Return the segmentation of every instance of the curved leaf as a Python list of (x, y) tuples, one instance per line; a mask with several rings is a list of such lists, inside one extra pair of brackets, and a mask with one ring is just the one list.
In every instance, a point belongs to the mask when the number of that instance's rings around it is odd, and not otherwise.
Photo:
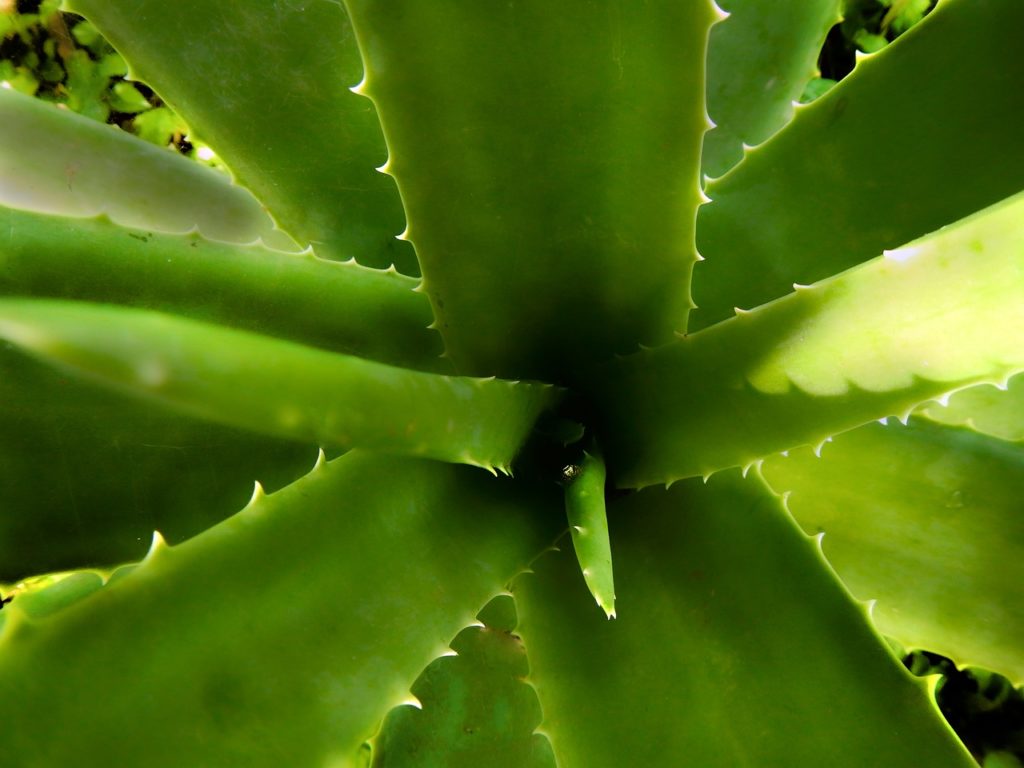
[(799, 98), (808, 80), (817, 73), (816, 62), (829, 28), (840, 20), (840, 0), (793, 0), (768, 4), (757, 0), (717, 0), (718, 7), (730, 15), (711, 29), (708, 50), (707, 111), (715, 125), (705, 136), (702, 157), (702, 172), (709, 177), (720, 177), (743, 158), (745, 145), (759, 145), (792, 118), (794, 101)]
[(42, 360), (125, 392), (150, 398), (215, 422), (246, 428), (259, 433), (343, 448), (355, 446), (430, 457), (507, 471), (539, 414), (557, 401), (562, 393), (549, 385), (452, 377), (416, 372), (267, 337), (154, 312), (105, 305), (30, 299), (0, 299), (0, 336)]
[(692, 313), (691, 332), (729, 317), (734, 307), (749, 309), (790, 292), (793, 283), (810, 284), (970, 214), (1024, 188), (1024, 153), (1020, 153), (1017, 127), (1024, 118), (1024, 92), (1018, 85), (1024, 75), (1018, 31), (1024, 27), (1024, 5), (1017, 0), (945, 0), (923, 21), (879, 53), (861, 60), (854, 72), (822, 98), (798, 110), (793, 121), (768, 142), (749, 154), (733, 171), (706, 189), (713, 202), (700, 208), (697, 247), (705, 259), (693, 272), (693, 297), (698, 308)]
[(215, 243), (196, 235), (162, 235), (149, 230), (129, 230), (100, 219), (74, 219), (29, 213), (0, 207), (0, 293), (109, 302), (173, 312), (205, 321), (213, 321), (390, 363), (426, 370), (449, 370), (451, 366), (441, 359), (441, 338), (431, 329), (432, 315), (427, 299), (415, 291), (418, 281), (394, 273), (315, 258), (312, 254), (282, 254), (257, 244), (246, 246)]
[(556, 15), (542, 0), (494, 3), (346, 0), (366, 63), (367, 77), (361, 89), (377, 103), (390, 153), (386, 170), (397, 178), (409, 221), (406, 237), (415, 244), (442, 336), (460, 372), (563, 381), (575, 376), (577, 365), (636, 348), (638, 342), (664, 341), (685, 325), (697, 203), (700, 139), (706, 126), (703, 105), (705, 40), (714, 15), (711, 1), (633, 3), (563, 0)]
[(606, 469), (602, 457), (596, 453), (585, 453), (579, 467), (574, 467), (573, 475), (566, 479), (565, 502), (572, 543), (585, 581), (590, 592), (609, 618), (615, 618), (615, 599), (612, 560), (605, 502)]
[(312, 244), (320, 256), (356, 260), (374, 268), (395, 265), (402, 273), (417, 274), (416, 258), (408, 244), (395, 239), (405, 226), (402, 210), (393, 180), (374, 171), (388, 157), (372, 103), (347, 89), (359, 83), (363, 71), (345, 10), (337, 0), (276, 0), (272, 2), (181, 0), (72, 0), (72, 9), (88, 17), (128, 60), (133, 76), (146, 81), (171, 104), (270, 210), (282, 227), (304, 245)]
[(124, 226), (163, 232), (183, 233), (196, 229), (209, 239), (239, 243), (262, 241), (278, 249), (296, 250), (295, 244), (279, 230), (254, 197), (223, 174), (137, 138), (125, 132), (11, 90), (0, 88), (0, 147), (0, 204), (13, 208), (85, 218), (103, 215)]
[(175, 414), (154, 404), (123, 398), (57, 372), (0, 345), (0, 582), (17, 580), (40, 572), (109, 565), (143, 557), (155, 528), (176, 543), (203, 530), (238, 510), (249, 498), (256, 480), (274, 491), (307, 471), (316, 458), (316, 446), (277, 440)]
[(836, 433), (894, 414), (904, 417), (919, 404), (973, 384), (1002, 381), (1024, 368), (1024, 350), (1018, 341), (1024, 334), (1024, 241), (1024, 193), (921, 240), (847, 272), (664, 347), (627, 358), (608, 367), (608, 379), (595, 384), (604, 409), (606, 458), (618, 485), (641, 486), (753, 463), (769, 454), (800, 445), (816, 445)]
[(349, 454), (276, 494), (256, 500), (242, 512), (178, 548), (157, 544), (140, 566), (110, 586), (38, 623), (17, 612), (8, 618), (0, 643), (0, 716), (5, 724), (4, 759), (9, 764), (179, 767), (183, 765), (316, 766), (347, 763), (388, 707), (399, 702), (411, 681), (485, 601), (513, 575), (552, 534), (543, 518), (556, 519), (549, 501), (478, 472), (432, 462)]
[(858, 598), (877, 600), (871, 615), (878, 629), (909, 647), (924, 648), (954, 658), (960, 665), (978, 665), (1003, 673), (1020, 685), (1024, 680), (1024, 615), (1024, 522), (1019, 503), (1024, 493), (1024, 449), (963, 430), (946, 428), (915, 419), (910, 426), (873, 424), (837, 437), (816, 457), (806, 448), (764, 461), (764, 478), (779, 492), (790, 492), (787, 506), (808, 533), (824, 532), (823, 552)]
[(835, 766), (973, 766), (969, 753), (957, 741), (921, 685), (910, 677), (871, 628), (863, 610), (848, 597), (818, 552), (759, 483), (741, 483), (737, 473), (713, 477), (707, 486), (690, 481), (667, 492), (652, 488), (616, 503), (610, 513), (616, 550), (619, 619), (608, 623), (586, 596), (570, 553), (549, 554), (536, 561), (534, 575), (521, 576), (513, 585), (534, 682), (545, 715), (541, 731), (549, 737), (561, 768), (639, 765), (691, 765), (704, 767), (819, 765), (823, 754)]

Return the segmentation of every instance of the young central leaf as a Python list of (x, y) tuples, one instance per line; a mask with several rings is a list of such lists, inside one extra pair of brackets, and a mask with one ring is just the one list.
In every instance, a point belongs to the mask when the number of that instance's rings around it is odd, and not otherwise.
[(407, 238), (415, 245), (439, 327), (460, 372), (565, 381), (578, 364), (637, 349), (637, 343), (664, 342), (683, 327), (689, 307), (688, 278), (693, 261), (700, 144), (707, 123), (704, 108), (704, 64), (707, 33), (716, 16), (711, 1), (630, 3), (613, 0), (565, 0), (553, 14), (550, 4), (539, 0), (499, 3), (350, 0), (346, 1), (365, 60), (366, 78), (360, 90), (377, 103), (391, 156), (384, 170), (396, 177), (408, 217)]
[(566, 481), (565, 502), (572, 540), (585, 581), (590, 591), (609, 619), (615, 617), (613, 576), (610, 543), (604, 495), (606, 474), (604, 462), (600, 454), (585, 453), (580, 464), (567, 466), (564, 471)]

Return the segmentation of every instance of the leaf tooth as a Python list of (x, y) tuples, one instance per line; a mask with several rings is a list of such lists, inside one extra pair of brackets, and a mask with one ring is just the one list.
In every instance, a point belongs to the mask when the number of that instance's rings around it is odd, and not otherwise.
[(859, 49), (854, 50), (855, 58), (855, 67), (860, 65), (862, 62), (872, 58), (878, 53), (876, 52), (872, 53), (863, 51)]
[(257, 479), (254, 483), (253, 491), (249, 500), (243, 509), (243, 511), (249, 510), (255, 508), (266, 495), (266, 494), (260, 482)]
[(318, 454), (310, 474), (316, 473), (322, 470), (326, 464), (326, 456), (323, 448), (321, 446), (318, 450)]
[(366, 98), (370, 98), (366, 90), (368, 81), (365, 72), (363, 78), (355, 85), (349, 88), (351, 92)]
[[(423, 710), (423, 703), (414, 695), (410, 693), (398, 703), (398, 706), (410, 706), (420, 710)], [(441, 654), (445, 656), (450, 654)]]
[(712, 13), (716, 16), (711, 25), (719, 24), (729, 18), (731, 14), (719, 6), (715, 0), (712, 0), (711, 7)]
[(758, 472), (763, 464), (763, 458), (758, 458), (748, 463), (742, 467), (741, 474), (743, 478), (746, 478), (751, 468), (755, 468)]
[(171, 548), (167, 543), (163, 536), (158, 530), (154, 530), (152, 536), (150, 547), (142, 561), (144, 563), (150, 563), (163, 556)]
[(864, 601), (864, 603), (867, 613), (869, 619), (871, 619), (873, 615), (874, 610), (878, 600), (873, 598), (868, 600)]

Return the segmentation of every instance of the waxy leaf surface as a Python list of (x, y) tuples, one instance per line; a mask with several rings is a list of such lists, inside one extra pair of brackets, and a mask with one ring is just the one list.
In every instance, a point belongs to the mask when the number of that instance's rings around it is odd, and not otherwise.
[(232, 518), (177, 548), (158, 544), (138, 569), (48, 619), (30, 620), (13, 605), (0, 638), (0, 716), (5, 724), (4, 764), (95, 767), (128, 764), (175, 768), (185, 765), (307, 766), (348, 765), (389, 707), (398, 704), (419, 672), (553, 534), (544, 519), (557, 520), (557, 493), (551, 510), (546, 499), (475, 470), (419, 460), (352, 454), (322, 466), (280, 493), (260, 498)]
[(541, 720), (540, 707), (534, 690), (523, 680), (528, 671), (526, 649), (514, 631), (517, 621), (514, 603), (510, 595), (496, 596), (477, 617), (482, 624), (463, 629), (450, 644), (453, 655), (445, 655), (431, 663), (411, 687), (418, 703), (401, 705), (390, 712), (373, 744), (373, 768), (480, 768), (556, 768), (548, 739), (534, 732)]
[(757, 0), (717, 0), (717, 5), (730, 16), (713, 27), (709, 39), (707, 73), (707, 109), (714, 126), (705, 136), (702, 155), (702, 172), (708, 177), (719, 177), (743, 159), (744, 145), (761, 144), (793, 116), (793, 101), (799, 98), (807, 82), (817, 73), (816, 62), (827, 32), (839, 19), (839, 0), (788, 0), (768, 4)]
[(556, 13), (542, 0), (483, 4), (444, 0), (346, 0), (367, 66), (363, 91), (376, 102), (390, 152), (386, 171), (396, 177), (408, 217), (407, 237), (415, 246), (442, 335), (460, 372), (563, 382), (577, 375), (576, 366), (671, 337), (672, 331), (683, 328), (689, 303), (688, 274), (694, 259), (694, 216), (700, 197), (698, 178), (700, 142), (706, 123), (703, 103), (706, 38), (715, 15), (710, 0), (632, 4), (599, 0), (565, 0)]
[(541, 412), (558, 402), (560, 391), (548, 385), (446, 376), (416, 372), (263, 336), (155, 312), (96, 304), (26, 299), (0, 299), (0, 336), (34, 356), (122, 391), (150, 398), (197, 416), (264, 434), (339, 448), (363, 447), (507, 470)]
[(209, 240), (197, 234), (167, 235), (150, 230), (128, 229), (102, 219), (73, 219), (0, 208), (0, 293), (104, 302), (158, 310), (286, 338), (316, 346), (417, 369), (451, 370), (440, 355), (443, 350), (439, 336), (428, 328), (433, 318), (427, 299), (418, 292), (416, 279), (347, 262), (326, 261), (311, 254), (280, 253), (260, 245), (230, 245)]
[(275, 225), (250, 192), (231, 183), (230, 177), (115, 128), (8, 89), (0, 88), (0, 145), (9, 148), (0, 153), (0, 205), (79, 218), (105, 215), (118, 224), (139, 229), (181, 233), (195, 229), (210, 239), (247, 244), (259, 239), (275, 247), (295, 250), (295, 245)]
[(1019, 195), (936, 233), (821, 283), (650, 352), (643, 352), (608, 366), (609, 378), (596, 384), (606, 420), (606, 457), (618, 485), (641, 486), (751, 464), (771, 453), (802, 445), (817, 445), (834, 434), (891, 415), (906, 416), (919, 403), (977, 383), (1001, 382), (1024, 367), (1024, 350), (1018, 341), (1024, 334), (1024, 238), (1024, 195)]
[(1014, 376), (1003, 386), (983, 385), (969, 388), (953, 394), (945, 405), (941, 403), (929, 403), (922, 407), (918, 413), (934, 421), (944, 424), (969, 427), (977, 431), (1009, 441), (1024, 441), (1024, 377)]
[(616, 558), (618, 620), (608, 622), (587, 596), (570, 552), (545, 555), (513, 586), (534, 684), (545, 716), (540, 731), (549, 737), (561, 768), (619, 768), (625, 765), (691, 765), (703, 768), (815, 764), (824, 754), (837, 766), (972, 766), (971, 758), (948, 729), (922, 684), (912, 679), (869, 626), (865, 611), (846, 594), (812, 542), (802, 534), (757, 478), (742, 482), (737, 471), (712, 478), (706, 486), (696, 479), (669, 490), (649, 489), (612, 505), (611, 522)]
[(1003, 673), (1020, 685), (1024, 680), (1024, 614), (1024, 520), (1019, 503), (1024, 493), (1024, 448), (964, 430), (942, 427), (915, 418), (909, 426), (872, 424), (837, 437), (817, 457), (806, 448), (764, 461), (763, 475), (777, 492), (789, 492), (788, 507), (809, 534), (825, 533), (821, 543), (826, 556), (853, 593), (862, 600), (876, 600), (871, 616), (880, 630), (910, 648), (922, 648), (951, 657), (960, 664), (978, 665)]
[(177, 414), (158, 405), (117, 395), (33, 360), (14, 350), (0, 349), (0, 583), (51, 571), (110, 565), (143, 557), (154, 529), (159, 529), (172, 544), (183, 541), (237, 511), (251, 495), (254, 481), (260, 481), (271, 492), (306, 473), (318, 454), (315, 445), (279, 440)]
[(713, 201), (699, 210), (697, 245), (704, 259), (694, 270), (691, 332), (730, 317), (734, 307), (750, 309), (789, 292), (794, 283), (811, 284), (982, 209), (1024, 188), (1024, 153), (1020, 152), (1018, 127), (1024, 119), (1024, 59), (1020, 55), (1020, 30), (1024, 28), (1024, 5), (1017, 0), (945, 0), (919, 24), (882, 51), (860, 62), (855, 71), (820, 99), (798, 110), (792, 122), (706, 191)]
[(372, 103), (348, 89), (359, 84), (363, 70), (345, 11), (340, 2), (328, 0), (275, 0), (271, 2), (183, 0), (73, 0), (70, 8), (88, 17), (130, 62), (133, 75), (148, 82), (228, 164), (236, 176), (264, 203), (281, 226), (303, 246), (312, 244), (320, 256), (356, 260), (374, 268), (394, 265), (409, 275), (418, 271), (409, 245), (395, 239), (405, 225), (393, 180), (373, 170), (388, 158)]

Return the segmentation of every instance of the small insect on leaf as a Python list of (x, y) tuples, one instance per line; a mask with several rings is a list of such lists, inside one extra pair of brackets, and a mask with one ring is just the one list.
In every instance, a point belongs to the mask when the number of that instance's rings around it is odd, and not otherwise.
[(562, 477), (564, 481), (569, 482), (573, 481), (581, 474), (582, 470), (581, 466), (577, 464), (568, 464), (562, 468)]

